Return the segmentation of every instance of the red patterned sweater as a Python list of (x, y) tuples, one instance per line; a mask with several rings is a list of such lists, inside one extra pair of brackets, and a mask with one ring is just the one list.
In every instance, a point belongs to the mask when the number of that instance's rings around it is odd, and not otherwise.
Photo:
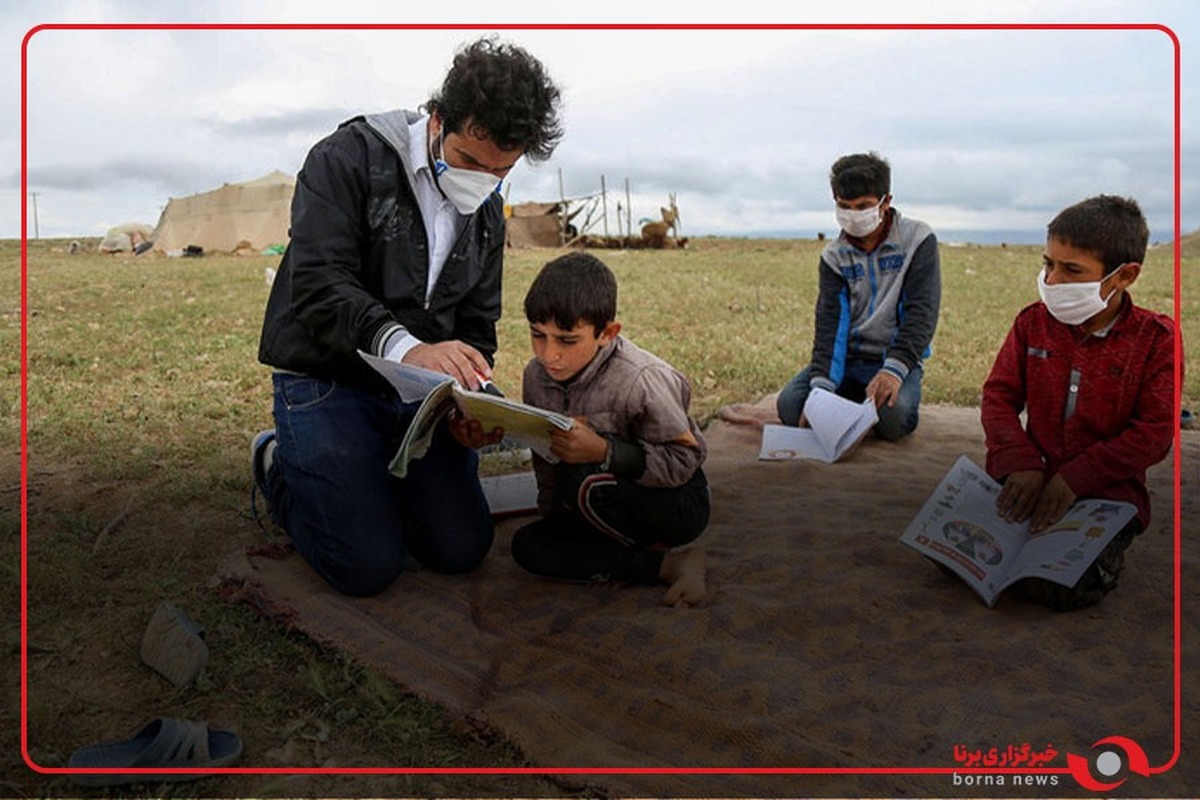
[[(1059, 473), (1077, 497), (1096, 497), (1133, 503), (1144, 526), (1150, 522), (1150, 504), (1145, 471), (1168, 455), (1175, 431), (1174, 322), (1169, 317), (1135, 306), (1127, 293), (1119, 313), (1106, 335), (1086, 334), (1053, 318), (1041, 301), (1026, 307), (1017, 316), (983, 387), (981, 418), (986, 437), (988, 474), (999, 481), (1017, 470), (1044, 470), (1047, 478)], [(1026, 410), (1028, 420), (1023, 427), (1019, 414)]]

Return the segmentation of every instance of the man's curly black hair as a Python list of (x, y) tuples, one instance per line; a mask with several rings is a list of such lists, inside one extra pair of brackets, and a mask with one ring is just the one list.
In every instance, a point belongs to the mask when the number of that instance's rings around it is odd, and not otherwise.
[(447, 131), (461, 134), (463, 126), (468, 120), (503, 150), (523, 149), (525, 157), (532, 161), (543, 161), (549, 158), (563, 133), (557, 113), (560, 93), (540, 62), (521, 47), (496, 41), (488, 36), (466, 46), (458, 52), (440, 90), (426, 104), (426, 110), (439, 115)]

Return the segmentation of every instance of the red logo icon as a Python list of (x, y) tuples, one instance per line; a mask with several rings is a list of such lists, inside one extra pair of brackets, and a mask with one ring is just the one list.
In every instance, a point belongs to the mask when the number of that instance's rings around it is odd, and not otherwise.
[(1147, 756), (1137, 743), (1125, 737), (1111, 736), (1095, 742), (1092, 747), (1097, 751), (1092, 759), (1071, 753), (1067, 755), (1068, 768), (1075, 779), (1083, 788), (1097, 792), (1111, 791), (1125, 782), (1127, 773), (1132, 773), (1144, 776), (1149, 776), (1149, 765)]

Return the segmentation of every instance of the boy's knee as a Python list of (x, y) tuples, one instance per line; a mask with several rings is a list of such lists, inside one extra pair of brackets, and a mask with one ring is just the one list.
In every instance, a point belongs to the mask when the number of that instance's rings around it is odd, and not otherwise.
[(523, 569), (536, 574), (541, 573), (537, 568), (540, 549), (538, 545), (538, 538), (527, 526), (514, 533), (511, 544), (511, 554), (515, 563)]
[(797, 426), (810, 390), (809, 385), (810, 369), (806, 367), (783, 386), (776, 398), (776, 412), (783, 424), (791, 426)]
[(795, 402), (795, 398), (782, 391), (778, 396), (776, 402), (776, 411), (779, 418), (784, 425), (795, 426), (799, 425), (800, 411), (799, 404)]
[(1074, 586), (1069, 587), (1040, 578), (1027, 578), (1018, 583), (1026, 597), (1032, 601), (1057, 611), (1072, 611), (1096, 605), (1117, 587), (1124, 568), (1126, 551), (1134, 539), (1143, 529), (1141, 522), (1135, 518), (1105, 548), (1093, 564), (1087, 569)]
[(874, 429), (876, 436), (883, 441), (893, 442), (898, 441), (911, 434), (917, 427), (919, 420), (919, 414), (915, 408), (909, 414), (882, 414)]
[(1021, 590), (1025, 597), (1033, 602), (1055, 611), (1066, 612), (1078, 610), (1098, 604), (1115, 585), (1107, 586), (1100, 582), (1082, 581), (1074, 587), (1067, 587), (1047, 580), (1035, 578), (1027, 578), (1020, 582)]
[(543, 518), (521, 528), (514, 533), (511, 544), (511, 553), (514, 563), (525, 571), (538, 576), (558, 576), (562, 571), (560, 548), (553, 547), (554, 538), (550, 523)]

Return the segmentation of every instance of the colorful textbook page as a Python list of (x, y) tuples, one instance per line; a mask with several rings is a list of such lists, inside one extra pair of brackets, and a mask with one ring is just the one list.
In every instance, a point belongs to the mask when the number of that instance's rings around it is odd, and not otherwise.
[(1062, 519), (1051, 528), (1031, 535), (1029, 522), (1007, 522), (996, 512), (996, 502), (1001, 486), (965, 456), (960, 456), (903, 534), (900, 541), (951, 569), (975, 590), (991, 608), (1002, 590), (1024, 577), (1040, 577), (1069, 587), (1074, 586), (1104, 548), (1137, 512), (1133, 504), (1096, 499), (1079, 500), (1070, 507)]
[(804, 428), (772, 424), (764, 425), (759, 459), (766, 460), (812, 459), (831, 463), (841, 458), (858, 444), (877, 422), (878, 417), (874, 402), (869, 397), (859, 404), (826, 390), (813, 389), (803, 410), (810, 427)]
[(454, 379), (445, 374), (380, 358), (360, 350), (359, 355), (388, 381), (406, 403), (421, 403), (389, 467), (391, 473), (401, 478), (406, 477), (409, 461), (422, 457), (427, 451), (437, 424), (453, 408), (457, 407), (464, 415), (479, 420), (485, 431), (502, 428), (506, 438), (530, 449), (552, 462), (558, 461), (550, 452), (551, 432), (553, 428), (568, 430), (575, 424), (571, 418), (492, 394), (463, 389)]

